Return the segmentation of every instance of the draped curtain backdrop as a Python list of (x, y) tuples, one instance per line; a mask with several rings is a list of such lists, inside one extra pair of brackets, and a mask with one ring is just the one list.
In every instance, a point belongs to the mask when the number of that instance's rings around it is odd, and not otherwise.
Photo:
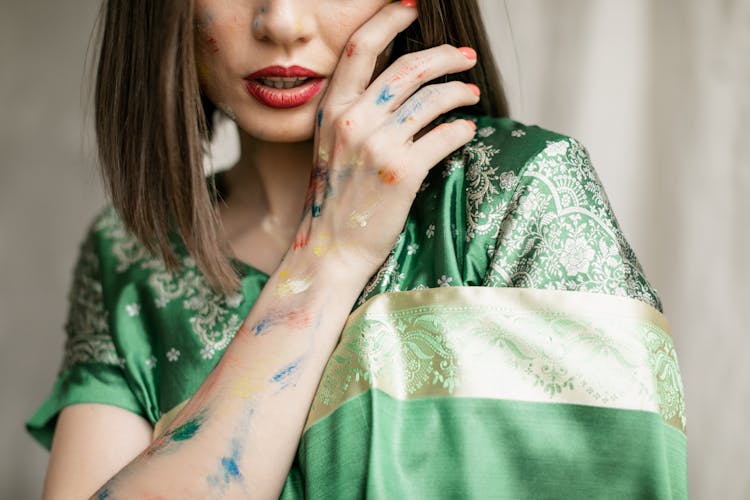
[[(750, 143), (750, 0), (483, 0), (485, 15), (516, 119), (572, 135), (587, 146), (625, 232), (662, 299), (672, 325), (687, 391), (690, 498), (750, 499), (750, 442), (745, 435), (745, 422), (750, 411), (750, 364), (745, 361), (748, 345), (744, 338), (750, 324), (749, 259), (750, 164), (745, 150)], [(85, 92), (80, 91), (86, 49), (99, 1), (67, 2), (3, 2), (0, 18), (0, 271), (0, 443), (0, 498), (28, 499), (39, 498), (47, 454), (23, 432), (22, 424), (49, 391), (61, 357), (67, 292), (73, 264), (86, 224), (105, 200), (96, 176), (90, 118), (84, 119)], [(217, 163), (232, 158), (232, 132), (217, 148)]]

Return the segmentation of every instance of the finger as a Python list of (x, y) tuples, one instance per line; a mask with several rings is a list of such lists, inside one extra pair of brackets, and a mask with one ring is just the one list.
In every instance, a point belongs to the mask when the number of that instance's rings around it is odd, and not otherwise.
[(340, 105), (350, 103), (359, 97), (370, 84), (378, 57), (395, 37), (417, 19), (417, 9), (397, 2), (386, 5), (364, 24), (350, 37), (330, 83), (327, 93), (332, 99), (326, 104), (336, 107)]
[(390, 126), (385, 128), (389, 133), (393, 133), (392, 125), (399, 128), (398, 135), (403, 137), (403, 142), (406, 143), (420, 131), (441, 115), (455, 108), (473, 105), (480, 101), (479, 89), (476, 85), (455, 81), (439, 84), (435, 84), (424, 87), (412, 96), (390, 116), (388, 122)]
[(467, 47), (457, 48), (448, 44), (443, 45), (424, 50), (403, 55), (380, 75), (370, 86), (363, 96), (362, 102), (392, 111), (397, 108), (422, 85), (440, 76), (466, 71), (475, 65), (477, 60), (475, 51)]
[(466, 144), (474, 137), (476, 129), (476, 124), (470, 120), (459, 119), (452, 122), (442, 123), (427, 133), (412, 145), (408, 153), (409, 157), (420, 158), (428, 168), (421, 174), (426, 176), (426, 172), (451, 153)]

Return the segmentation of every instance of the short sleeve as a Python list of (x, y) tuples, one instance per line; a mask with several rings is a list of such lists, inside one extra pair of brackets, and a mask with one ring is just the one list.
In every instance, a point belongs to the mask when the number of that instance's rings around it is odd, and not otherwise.
[(129, 386), (123, 368), (123, 359), (118, 351), (111, 333), (107, 310), (105, 305), (95, 228), (93, 224), (80, 248), (68, 297), (69, 305), (67, 320), (64, 327), (66, 338), (62, 363), (51, 392), (35, 413), (26, 423), (27, 431), (48, 450), (51, 446), (58, 414), (66, 406), (79, 403), (99, 403), (117, 406), (144, 416), (144, 410)]
[(649, 283), (631, 247), (626, 240), (613, 213), (604, 189), (593, 167), (587, 150), (575, 139), (562, 136), (555, 140), (548, 140), (543, 148), (529, 159), (519, 173), (518, 181), (502, 222), (484, 284), (488, 286), (505, 286), (580, 291), (629, 297), (646, 303), (661, 311), (661, 303), (656, 292)]

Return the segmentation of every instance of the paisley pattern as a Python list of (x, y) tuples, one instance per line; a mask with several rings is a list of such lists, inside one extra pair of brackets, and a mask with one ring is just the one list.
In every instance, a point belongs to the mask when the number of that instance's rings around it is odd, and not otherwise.
[(646, 306), (625, 306), (612, 296), (591, 297), (587, 294), (565, 296), (558, 292), (467, 287), (380, 295), (361, 308), (345, 327), (342, 337), (325, 370), (307, 423), (308, 427), (347, 400), (371, 388), (377, 388), (398, 399), (433, 396), (458, 396), (487, 397), (545, 402), (562, 402), (614, 408), (638, 409), (660, 413), (664, 421), (684, 431), (685, 415), (682, 386), (673, 343), (659, 314)]

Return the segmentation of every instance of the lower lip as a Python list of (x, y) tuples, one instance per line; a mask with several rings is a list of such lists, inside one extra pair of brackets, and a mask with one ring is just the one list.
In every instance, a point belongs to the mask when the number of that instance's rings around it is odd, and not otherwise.
[(287, 89), (279, 89), (263, 85), (257, 81), (251, 80), (244, 80), (244, 84), (247, 91), (261, 103), (274, 108), (292, 108), (304, 105), (315, 97), (321, 90), (325, 82), (324, 78), (309, 79), (304, 85)]

